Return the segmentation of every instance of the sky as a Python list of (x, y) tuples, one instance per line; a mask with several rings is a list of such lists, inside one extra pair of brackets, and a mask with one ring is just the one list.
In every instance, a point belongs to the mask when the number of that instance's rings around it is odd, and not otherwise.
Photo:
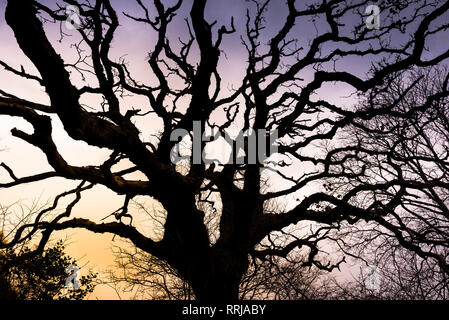
[[(209, 1), (206, 11), (206, 16), (209, 21), (217, 20), (217, 26), (228, 25), (234, 16), (237, 33), (224, 38), (222, 54), (219, 65), (219, 70), (223, 79), (223, 88), (238, 87), (246, 67), (246, 52), (239, 36), (245, 34), (246, 9), (252, 4), (246, 0)], [(151, 49), (157, 35), (146, 25), (132, 21), (124, 16), (123, 11), (139, 17), (142, 13), (133, 1), (111, 0), (112, 4), (119, 14), (120, 26), (116, 33), (112, 47), (111, 57), (117, 59), (123, 56), (128, 61), (131, 73), (140, 81), (150, 83), (155, 80), (149, 72), (145, 58)], [(19, 177), (40, 173), (51, 169), (42, 152), (22, 141), (11, 136), (10, 131), (14, 126), (26, 131), (31, 131), (31, 126), (24, 121), (16, 118), (0, 116), (0, 161), (10, 165)], [(68, 237), (68, 253), (75, 258), (80, 259), (80, 264), (99, 272), (112, 265), (114, 260), (111, 250), (112, 234), (94, 235), (86, 231), (70, 230), (53, 234), (53, 239)], [(6, 206), (16, 203), (29, 206), (33, 203), (45, 203), (60, 192), (74, 187), (77, 183), (58, 178), (54, 178), (42, 182), (6, 189), (0, 189), (0, 204)], [(85, 143), (73, 140), (65, 133), (59, 120), (53, 117), (54, 132), (53, 136), (60, 152), (69, 163), (75, 165), (99, 165), (109, 156), (109, 151), (91, 147)], [(85, 193), (81, 202), (74, 210), (74, 216), (85, 217), (98, 221), (120, 207), (124, 198), (98, 185), (91, 192)], [(37, 74), (36, 70), (19, 48), (9, 27), (4, 20), (5, 0), (0, 0), (0, 59), (18, 69), (22, 65), (28, 73)], [(14, 76), (0, 68), (0, 89), (31, 101), (45, 103), (49, 101), (43, 89), (35, 83)], [(69, 35), (59, 42), (59, 25), (47, 23), (46, 28), (47, 35), (67, 63), (75, 61), (77, 56), (70, 44), (80, 40), (74, 31), (65, 30)], [(351, 95), (353, 89), (343, 85), (329, 84), (317, 91), (316, 96), (331, 102), (351, 106), (356, 102)], [(281, 1), (273, 1), (266, 15), (267, 28), (263, 32), (263, 40), (267, 41), (282, 25), (287, 14), (286, 5), (280, 5)], [(174, 44), (178, 38), (185, 38), (187, 30), (184, 19), (191, 7), (191, 0), (184, 2), (178, 15), (170, 26), (168, 32), (170, 41)], [(366, 58), (356, 58), (337, 60), (335, 67), (341, 70), (348, 70), (363, 77), (371, 66), (370, 61)], [(297, 38), (300, 44), (306, 46), (315, 36), (317, 31), (312, 21), (300, 21), (288, 36)], [(137, 123), (147, 138), (159, 131), (161, 122), (153, 116), (149, 116)], [(427, 44), (429, 57), (447, 49), (447, 39), (434, 37)], [(140, 231), (149, 236), (155, 236), (151, 221), (143, 215), (136, 214), (136, 222)], [(105, 287), (98, 287), (90, 298), (112, 299), (117, 298), (113, 291)], [(122, 101), (123, 110), (136, 106), (149, 106), (142, 98), (130, 97)], [(99, 100), (93, 97), (85, 97), (84, 104), (98, 108)], [(407, 37), (395, 33), (392, 38), (398, 45)], [(310, 69), (304, 71), (300, 76), (309, 80), (314, 71)], [(82, 85), (80, 77), (74, 71), (72, 75), (74, 84)], [(0, 170), (0, 181), (8, 181), (7, 173)], [(150, 199), (140, 199), (149, 206), (155, 203)], [(346, 23), (361, 23), (352, 17)], [(54, 6), (55, 1), (47, 0), (43, 3)], [(302, 4), (312, 1), (298, 1)], [(323, 25), (318, 24), (316, 28), (320, 29)], [(164, 1), (171, 4), (175, 1)], [(16, 204), (14, 210), (19, 209)]]

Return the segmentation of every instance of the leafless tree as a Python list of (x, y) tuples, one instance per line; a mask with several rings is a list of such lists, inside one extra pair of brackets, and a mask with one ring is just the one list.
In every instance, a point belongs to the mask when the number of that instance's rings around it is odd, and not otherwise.
[[(274, 256), (271, 261), (261, 261), (257, 259), (250, 258), (250, 264), (248, 270), (242, 278), (239, 287), (239, 299), (246, 300), (303, 300), (336, 298), (343, 290), (343, 286), (337, 287), (326, 272), (315, 267), (304, 267), (302, 263), (305, 257), (298, 257), (290, 262)], [(188, 281), (181, 276), (178, 272), (165, 262), (141, 250), (131, 247), (126, 243), (113, 247), (116, 258), (116, 266), (107, 271), (105, 280), (99, 282), (115, 289), (119, 297), (123, 295), (130, 299), (171, 300), (194, 300), (195, 296)]]
[(125, 249), (121, 246), (116, 246), (114, 250), (116, 257), (116, 267), (107, 271), (107, 278), (103, 281), (117, 290), (118, 294), (125, 293), (129, 298), (134, 299), (145, 300), (149, 299), (154, 300), (193, 300), (195, 297), (189, 282), (182, 278), (178, 271), (165, 262), (137, 248)]
[[(386, 182), (367, 176), (366, 153), (372, 158), (390, 156), (390, 150), (372, 148), (369, 152), (359, 142), (341, 140), (348, 126), (355, 126), (370, 136), (380, 131), (371, 128), (379, 117), (406, 119), (448, 94), (446, 80), (438, 93), (430, 95), (405, 112), (383, 104), (360, 107), (316, 97), (319, 91), (336, 83), (347, 85), (356, 94), (374, 93), (390, 84), (392, 75), (413, 68), (421, 68), (444, 63), (449, 56), (448, 48), (432, 55), (425, 51), (428, 40), (446, 32), (449, 1), (384, 1), (379, 4), (381, 19), (379, 28), (367, 28), (365, 10), (370, 3), (364, 0), (299, 1), (291, 0), (274, 5), (285, 7), (286, 15), (277, 30), (264, 19), (271, 2), (248, 1), (246, 20), (238, 27), (230, 16), (228, 27), (209, 22), (205, 14), (207, 0), (178, 1), (170, 7), (160, 0), (135, 2), (143, 15), (119, 15), (108, 0), (87, 1), (65, 0), (52, 7), (34, 0), (8, 0), (5, 20), (13, 31), (20, 48), (38, 70), (37, 76), (0, 61), (8, 72), (43, 86), (50, 104), (28, 101), (1, 90), (0, 115), (23, 118), (33, 126), (34, 132), (30, 134), (18, 129), (11, 130), (12, 135), (40, 149), (54, 170), (22, 178), (16, 176), (10, 166), (2, 164), (12, 181), (0, 184), (1, 189), (57, 177), (80, 181), (78, 188), (62, 195), (76, 197), (64, 212), (50, 219), (44, 214), (19, 228), (9, 243), (14, 244), (41, 231), (42, 239), (38, 248), (42, 249), (53, 231), (80, 227), (98, 233), (111, 233), (129, 240), (139, 249), (163, 261), (187, 281), (198, 299), (237, 299), (242, 278), (250, 267), (250, 257), (262, 261), (303, 257), (302, 266), (331, 271), (343, 261), (343, 256), (325, 254), (325, 246), (339, 241), (338, 230), (348, 224), (356, 226), (365, 221), (384, 227), (401, 246), (436, 260), (442, 270), (448, 270), (448, 263), (434, 246), (446, 241), (434, 229), (418, 230), (403, 226), (396, 210), (406, 211), (410, 201), (419, 208), (408, 188), (429, 193), (435, 204), (429, 207), (440, 206), (441, 194), (432, 195), (433, 189), (445, 186), (443, 180), (434, 178), (435, 172), (414, 170), (418, 182), (401, 172), (393, 160), (390, 164), (397, 177)], [(269, 162), (218, 165), (196, 164), (191, 160), (181, 169), (171, 162), (171, 151), (177, 142), (169, 138), (176, 128), (193, 132), (193, 121), (200, 121), (202, 128), (213, 127), (222, 132), (229, 128), (278, 131), (278, 160)], [(145, 84), (132, 76), (126, 61), (111, 54), (114, 35), (123, 18), (142, 23), (156, 36), (148, 57), (148, 74), (155, 80)], [(124, 205), (115, 212), (116, 222), (102, 222), (70, 217), (82, 194), (98, 183), (125, 197)], [(50, 116), (57, 116), (70, 137), (93, 146), (110, 150), (110, 156), (101, 166), (73, 166), (65, 160), (52, 139), (52, 121)], [(81, 22), (78, 32), (81, 42), (71, 48), (82, 57), (76, 65), (66, 63), (55, 49), (54, 42), (45, 32), (43, 22), (66, 23), (65, 7), (68, 3), (79, 7)], [(151, 239), (126, 222), (129, 202), (137, 196), (151, 196), (165, 208), (164, 234), (161, 240)], [(247, 54), (246, 69), (239, 82), (225, 89), (220, 72), (226, 50), (224, 38), (240, 37)], [(134, 120), (152, 114), (162, 121), (162, 130), (157, 139), (147, 139)], [(179, 45), (169, 36), (168, 28), (178, 15), (187, 21), (186, 36)], [(148, 103), (136, 109), (124, 105), (123, 95), (143, 96)], [(346, 190), (338, 195), (323, 183), (331, 178), (345, 180)], [(81, 101), (88, 95), (102, 97), (103, 104), (86, 108)], [(94, 79), (83, 85), (74, 84), (68, 70)], [(361, 58), (371, 67), (368, 73), (347, 67)], [(216, 217), (205, 224), (204, 203), (216, 207)], [(425, 226), (425, 211), (411, 211), (408, 216)], [(115, 166), (122, 159), (130, 162), (129, 168), (119, 171)], [(138, 172), (144, 176), (140, 181), (126, 175)], [(383, 196), (360, 198), (368, 191)], [(217, 111), (224, 115), (224, 122), (213, 117)], [(325, 152), (318, 152), (317, 144), (326, 144)], [(434, 161), (431, 165), (446, 166), (443, 162)], [(405, 134), (404, 140), (415, 141)]]
[(351, 299), (362, 300), (447, 300), (449, 287), (447, 275), (439, 270), (438, 266), (431, 260), (426, 260), (421, 258), (411, 251), (398, 247), (393, 251), (389, 251), (389, 255), (385, 254), (376, 258), (370, 257), (369, 267), (360, 267), (360, 272), (355, 275), (353, 279), (338, 280), (335, 278), (328, 278), (326, 292), (327, 292), (326, 299), (351, 300)]
[[(366, 263), (377, 266), (385, 286), (377, 292), (368, 292), (372, 297), (380, 298), (427, 299), (446, 299), (448, 294), (449, 225), (448, 204), (448, 168), (449, 147), (447, 138), (449, 133), (448, 100), (443, 93), (449, 81), (447, 68), (433, 68), (415, 69), (391, 75), (387, 84), (372, 91), (362, 103), (381, 108), (391, 108), (392, 114), (387, 117), (380, 114), (369, 126), (359, 123), (350, 131), (360, 147), (358, 148), (359, 158), (352, 165), (365, 167), (365, 175), (353, 181), (352, 185), (365, 190), (360, 201), (381, 201), (386, 198), (397, 197), (398, 205), (393, 208), (384, 208), (391, 213), (375, 223), (371, 222), (347, 229), (348, 234), (352, 236), (352, 240), (341, 244), (355, 256), (363, 257)], [(332, 184), (335, 193), (345, 192), (348, 187), (345, 181), (335, 179)], [(374, 187), (376, 183), (390, 187), (381, 191)], [(366, 294), (365, 286), (360, 286), (360, 293)]]
[(20, 226), (32, 220), (42, 210), (42, 206), (38, 204), (35, 200), (30, 207), (20, 203), (7, 206), (0, 206), (0, 242), (6, 249), (0, 249), (0, 300), (82, 300), (94, 290), (96, 275), (90, 271), (88, 275), (80, 277), (78, 290), (69, 290), (65, 287), (68, 274), (66, 268), (73, 264), (77, 264), (76, 260), (67, 255), (65, 251), (65, 240), (59, 240), (54, 242), (40, 254), (32, 249), (35, 243), (33, 238), (27, 239), (13, 246), (9, 245), (7, 238)]

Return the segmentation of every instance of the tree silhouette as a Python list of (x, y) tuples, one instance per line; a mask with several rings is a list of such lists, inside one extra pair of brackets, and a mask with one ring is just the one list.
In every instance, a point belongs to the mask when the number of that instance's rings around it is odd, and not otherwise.
[[(366, 105), (389, 106), (393, 114), (379, 117), (368, 125), (360, 123), (351, 130), (359, 146), (359, 162), (353, 166), (366, 165), (366, 174), (358, 179), (359, 187), (363, 189), (373, 189), (376, 184), (395, 185), (395, 188), (376, 190), (365, 195), (378, 202), (384, 197), (391, 197), (393, 193), (401, 195), (400, 203), (391, 214), (373, 223), (351, 227), (347, 232), (355, 237), (346, 243), (346, 249), (358, 257), (362, 257), (372, 265), (378, 266), (383, 278), (383, 288), (378, 292), (367, 291), (361, 280), (363, 294), (374, 298), (427, 299), (446, 299), (449, 288), (448, 276), (449, 272), (447, 261), (449, 252), (448, 177), (448, 141), (449, 125), (447, 96), (442, 93), (446, 90), (449, 79), (446, 67), (432, 67), (421, 69), (414, 69), (391, 74), (386, 85), (371, 93), (362, 103)], [(333, 180), (334, 192), (343, 194), (347, 189), (347, 181)]]
[[(432, 55), (426, 49), (430, 40), (446, 34), (449, 1), (384, 1), (379, 4), (380, 24), (377, 28), (367, 28), (365, 11), (370, 2), (362, 0), (301, 1), (272, 2), (286, 10), (279, 27), (267, 20), (270, 2), (253, 1), (242, 4), (248, 11), (240, 26), (229, 16), (229, 26), (219, 26), (206, 17), (207, 0), (178, 1), (170, 7), (160, 0), (135, 2), (143, 15), (119, 15), (108, 0), (98, 0), (93, 3), (64, 0), (62, 6), (51, 8), (42, 2), (30, 0), (18, 1), (8, 0), (5, 18), (23, 52), (37, 69), (39, 75), (33, 75), (2, 62), (4, 68), (16, 75), (40, 83), (49, 97), (49, 104), (28, 101), (1, 90), (0, 115), (23, 118), (33, 126), (33, 134), (13, 128), (12, 135), (40, 149), (54, 170), (22, 178), (16, 176), (10, 166), (1, 164), (13, 181), (0, 184), (4, 188), (55, 177), (80, 181), (80, 186), (55, 198), (55, 205), (62, 197), (75, 196), (63, 213), (50, 218), (43, 212), (34, 221), (17, 229), (11, 245), (42, 231), (38, 250), (42, 250), (53, 231), (80, 227), (98, 233), (110, 233), (130, 240), (136, 247), (164, 261), (189, 283), (197, 299), (237, 299), (240, 283), (249, 266), (250, 260), (290, 259), (295, 252), (305, 253), (301, 265), (331, 271), (344, 260), (337, 255), (328, 258), (322, 249), (326, 245), (339, 243), (339, 230), (344, 226), (370, 222), (386, 227), (403, 247), (417, 249), (399, 233), (402, 225), (391, 225), (390, 218), (396, 216), (408, 186), (406, 178), (400, 175), (387, 183), (364, 179), (369, 169), (363, 162), (365, 149), (356, 141), (344, 138), (347, 127), (355, 126), (368, 135), (374, 133), (370, 125), (381, 117), (418, 114), (421, 108), (415, 105), (408, 111), (396, 110), (389, 104), (348, 105), (319, 93), (343, 84), (359, 95), (374, 94), (388, 85), (393, 74), (412, 68), (421, 68), (444, 63), (449, 56), (449, 48)], [(196, 123), (223, 133), (228, 129), (261, 130), (279, 134), (277, 156), (272, 161), (250, 160), (249, 148), (255, 141), (247, 138), (244, 163), (210, 164), (192, 161), (199, 155), (192, 152), (183, 166), (172, 163), (172, 150), (178, 142), (170, 138), (177, 128), (192, 135)], [(124, 58), (114, 59), (111, 54), (115, 32), (125, 19), (143, 23), (155, 37), (147, 58), (150, 83), (144, 83), (133, 77)], [(70, 217), (73, 208), (93, 185), (102, 185), (125, 197), (124, 206), (115, 212), (116, 222), (102, 222)], [(52, 138), (52, 121), (50, 116), (57, 116), (70, 137), (96, 147), (110, 149), (110, 157), (101, 166), (73, 166), (64, 159)], [(78, 64), (67, 65), (44, 30), (43, 21), (67, 22), (66, 5), (75, 5), (79, 8), (80, 27), (76, 30), (83, 41), (71, 47), (81, 56)], [(162, 240), (155, 240), (145, 236), (125, 219), (130, 201), (137, 196), (150, 196), (166, 209)], [(227, 40), (237, 38), (247, 53), (244, 74), (238, 82), (226, 87), (222, 82)], [(162, 130), (157, 140), (144, 137), (136, 121), (151, 114), (161, 119)], [(187, 26), (179, 45), (168, 29), (178, 16), (186, 19)], [(123, 105), (124, 94), (146, 98), (147, 104), (135, 109)], [(80, 87), (70, 78), (69, 68), (95, 79)], [(448, 94), (446, 80), (438, 93), (416, 103), (425, 105)], [(102, 105), (85, 107), (81, 101), (87, 95), (102, 97)], [(345, 181), (344, 193), (335, 193), (331, 181)], [(113, 167), (123, 159), (132, 164), (123, 171)], [(126, 176), (137, 171), (144, 176), (140, 181)], [(368, 152), (374, 158), (385, 151), (374, 148)], [(441, 269), (448, 270), (447, 260), (439, 259)], [(220, 122), (214, 116), (218, 111), (223, 115)], [(368, 72), (358, 67), (370, 65)]]
[(65, 288), (65, 282), (68, 275), (66, 271), (67, 267), (76, 262), (65, 254), (63, 242), (59, 241), (53, 246), (44, 250), (43, 255), (34, 255), (30, 258), (31, 249), (26, 247), (19, 250), (16, 248), (10, 248), (0, 251), (0, 300), (81, 300), (94, 290), (94, 286), (93, 280), (96, 276), (91, 273), (89, 275), (80, 277), (80, 289), (74, 290)]

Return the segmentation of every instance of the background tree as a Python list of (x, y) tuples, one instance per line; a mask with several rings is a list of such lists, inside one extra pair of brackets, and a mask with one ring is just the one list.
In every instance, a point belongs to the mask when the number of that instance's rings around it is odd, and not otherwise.
[[(305, 300), (339, 298), (337, 294), (347, 290), (353, 289), (350, 284), (335, 282), (326, 272), (315, 267), (305, 267), (301, 264), (305, 257), (299, 257), (291, 262), (273, 256), (272, 261), (261, 261), (257, 259), (250, 259), (250, 265), (239, 285), (239, 299), (246, 300)], [(192, 300), (196, 298), (188, 281), (182, 277), (179, 273), (164, 261), (136, 248), (129, 248), (128, 244), (115, 246), (114, 250), (116, 261), (116, 266), (108, 271), (105, 279), (101, 283), (112, 287), (120, 298), (124, 295), (132, 299), (171, 300)], [(358, 287), (354, 294), (359, 292)]]
[(26, 239), (11, 247), (7, 240), (9, 234), (13, 233), (17, 227), (13, 221), (31, 221), (35, 211), (49, 210), (40, 206), (37, 202), (33, 202), (31, 206), (26, 206), (20, 203), (15, 203), (19, 208), (20, 215), (15, 214), (14, 205), (6, 206), (0, 205), (0, 242), (6, 249), (0, 249), (0, 300), (80, 300), (86, 297), (94, 290), (96, 274), (90, 272), (86, 275), (79, 277), (80, 290), (70, 290), (65, 287), (68, 275), (67, 268), (71, 265), (76, 265), (76, 261), (66, 254), (64, 242), (60, 240), (48, 247), (42, 252), (34, 251), (35, 243), (33, 238)]
[[(355, 275), (353, 279), (349, 279), (345, 281), (338, 281), (333, 278), (328, 279), (326, 291), (326, 299), (351, 300), (351, 299), (362, 300), (447, 300), (448, 294), (448, 283), (447, 275), (439, 270), (432, 260), (424, 260), (414, 253), (408, 250), (396, 247), (396, 250), (388, 252), (390, 255), (383, 255), (381, 260), (369, 257), (370, 267), (360, 268), (360, 273)], [(374, 271), (376, 280), (371, 280)]]
[[(12, 300), (17, 298), (17, 297), (16, 293), (12, 290), (10, 285), (6, 277), (2, 275), (1, 277), (0, 275), (0, 299), (3, 300)], [(0, 241), (2, 245), (6, 245), (6, 241), (4, 241), (4, 238), (3, 233), (0, 232)], [(0, 254), (0, 259), (2, 259), (2, 257)]]
[(72, 290), (65, 288), (65, 282), (68, 276), (66, 269), (69, 265), (77, 263), (73, 259), (66, 255), (64, 251), (65, 248), (61, 240), (53, 246), (46, 249), (42, 255), (29, 255), (32, 250), (26, 247), (17, 252), (13, 249), (9, 248), (0, 252), (0, 281), (1, 285), (0, 294), (0, 299), (15, 300), (80, 300), (84, 298), (93, 291), (95, 275), (90, 273), (86, 276), (81, 276), (79, 279), (80, 289), (76, 289)]
[(121, 246), (116, 246), (114, 250), (116, 258), (116, 267), (108, 271), (107, 277), (104, 283), (114, 288), (119, 296), (124, 293), (132, 299), (147, 300), (194, 300), (195, 296), (189, 283), (172, 267), (164, 261), (157, 258), (137, 248), (125, 249)]
[(66, 288), (66, 280), (69, 276), (68, 269), (69, 265), (77, 265), (77, 261), (66, 254), (64, 241), (60, 240), (42, 250), (36, 248), (36, 239), (31, 234), (12, 244), (7, 240), (21, 226), (17, 221), (26, 224), (33, 221), (34, 217), (48, 213), (55, 209), (60, 198), (59, 196), (51, 205), (43, 205), (34, 200), (29, 206), (18, 202), (6, 206), (0, 203), (0, 239), (3, 249), (0, 249), (0, 300), (82, 300), (92, 293), (96, 285), (97, 274), (90, 271), (85, 275), (78, 277), (80, 289), (74, 290)]
[[(376, 298), (431, 299), (447, 299), (449, 284), (449, 271), (447, 263), (449, 256), (448, 165), (449, 149), (448, 140), (449, 128), (447, 88), (449, 77), (447, 68), (414, 69), (390, 75), (386, 84), (371, 91), (361, 103), (368, 106), (376, 106), (380, 108), (388, 108), (393, 112), (387, 117), (381, 115), (368, 125), (358, 122), (349, 132), (360, 147), (357, 151), (359, 155), (358, 160), (353, 162), (353, 167), (362, 166), (366, 167), (365, 174), (351, 183), (364, 191), (361, 200), (379, 202), (388, 197), (399, 197), (399, 205), (394, 209), (386, 207), (391, 213), (377, 223), (368, 223), (350, 228), (347, 233), (353, 238), (341, 245), (354, 256), (362, 257), (367, 263), (377, 266), (380, 278), (384, 279), (382, 289), (376, 293), (362, 285), (359, 290), (350, 290), (346, 288), (345, 292), (353, 291), (365, 296)], [(332, 184), (335, 194), (343, 193), (348, 189), (347, 181), (333, 180)], [(376, 183), (390, 186), (382, 191), (375, 188)]]
[[(138, 248), (165, 262), (187, 281), (198, 299), (237, 299), (242, 278), (250, 267), (250, 257), (263, 261), (304, 257), (301, 265), (331, 271), (343, 261), (343, 253), (328, 255), (324, 249), (330, 244), (339, 242), (341, 227), (367, 221), (385, 227), (401, 246), (437, 260), (442, 270), (447, 270), (447, 261), (426, 246), (440, 240), (421, 236), (407, 239), (397, 216), (411, 181), (407, 176), (399, 175), (387, 183), (365, 178), (367, 171), (365, 153), (374, 158), (384, 155), (384, 149), (368, 151), (356, 141), (343, 139), (345, 129), (352, 125), (369, 135), (374, 132), (369, 126), (381, 116), (409, 116), (410, 112), (395, 111), (390, 105), (367, 105), (362, 108), (321, 95), (324, 89), (337, 83), (346, 85), (354, 93), (376, 92), (377, 88), (388, 86), (392, 75), (413, 67), (420, 68), (444, 63), (449, 56), (448, 47), (431, 54), (425, 50), (431, 38), (447, 36), (449, 1), (383, 1), (379, 6), (382, 19), (378, 29), (367, 28), (364, 13), (369, 1), (286, 1), (283, 5), (287, 14), (277, 29), (264, 21), (271, 2), (248, 1), (246, 20), (238, 27), (230, 16), (230, 26), (219, 26), (205, 17), (206, 0), (179, 1), (169, 6), (160, 0), (135, 2), (143, 14), (119, 16), (108, 0), (98, 0), (93, 3), (68, 0), (60, 2), (79, 6), (81, 22), (78, 31), (81, 42), (71, 48), (81, 56), (77, 65), (67, 65), (44, 30), (43, 21), (66, 22), (65, 6), (49, 6), (34, 0), (10, 1), (7, 5), (5, 18), (14, 33), (19, 47), (34, 65), (40, 75), (33, 75), (2, 62), (4, 68), (16, 75), (39, 83), (48, 95), (49, 104), (28, 101), (1, 90), (0, 115), (19, 117), (30, 123), (35, 130), (30, 134), (15, 128), (10, 134), (40, 149), (54, 170), (19, 179), (8, 165), (2, 165), (13, 181), (0, 185), (5, 188), (59, 176), (81, 182), (78, 187), (59, 197), (76, 196), (61, 214), (51, 218), (45, 214), (37, 215), (34, 221), (20, 226), (8, 245), (13, 245), (41, 230), (42, 237), (37, 249), (42, 251), (52, 232), (72, 228), (82, 228), (99, 233), (112, 233), (129, 240)], [(169, 138), (175, 129), (184, 129), (192, 135), (194, 120), (222, 132), (228, 129), (278, 131), (278, 157), (273, 160), (220, 165), (194, 164), (192, 158), (181, 168), (171, 162), (171, 151), (177, 142)], [(123, 58), (114, 58), (111, 52), (115, 33), (122, 18), (144, 23), (156, 38), (147, 57), (148, 72), (155, 81), (145, 83), (134, 78)], [(125, 198), (124, 205), (115, 212), (116, 221), (103, 223), (83, 218), (70, 218), (72, 210), (81, 198), (81, 194), (97, 184), (103, 185)], [(58, 118), (69, 136), (93, 146), (110, 150), (110, 156), (101, 166), (75, 166), (68, 163), (58, 151), (52, 137), (52, 121), (50, 115)], [(165, 210), (162, 239), (156, 241), (140, 233), (132, 224), (124, 223), (121, 218), (129, 214), (128, 205), (135, 196), (148, 196), (159, 202)], [(247, 54), (246, 68), (240, 82), (226, 89), (221, 84), (225, 39), (240, 38)], [(158, 115), (163, 129), (157, 139), (147, 139), (134, 119), (150, 115)], [(187, 36), (176, 47), (167, 30), (178, 15), (187, 19)], [(123, 104), (123, 97), (128, 94), (145, 98), (147, 103), (135, 109)], [(81, 86), (70, 78), (69, 67), (95, 79)], [(344, 192), (336, 194), (326, 182), (331, 178), (346, 181)], [(99, 96), (103, 102), (85, 109), (82, 100), (88, 95)], [(361, 57), (371, 66), (369, 70), (353, 68)], [(213, 219), (202, 209), (205, 204), (216, 208)], [(116, 170), (116, 164), (126, 159), (130, 164), (126, 170)], [(446, 80), (437, 97), (448, 95)], [(143, 175), (142, 180), (133, 179), (126, 175), (137, 172)], [(383, 196), (379, 197), (361, 197), (368, 192)], [(316, 145), (326, 145), (325, 152), (320, 152)], [(430, 103), (436, 98), (433, 94), (425, 99)], [(223, 114), (221, 121), (213, 116), (217, 113)], [(429, 186), (423, 180), (417, 186)]]

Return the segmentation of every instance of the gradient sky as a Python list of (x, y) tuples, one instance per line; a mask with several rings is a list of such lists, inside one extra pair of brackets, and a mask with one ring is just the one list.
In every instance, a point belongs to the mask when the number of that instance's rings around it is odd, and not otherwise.
[[(236, 34), (225, 37), (223, 44), (223, 54), (220, 61), (219, 70), (223, 78), (223, 88), (237, 87), (240, 83), (246, 66), (246, 52), (239, 37), (245, 33), (244, 27), (246, 10), (251, 4), (244, 0), (213, 0), (207, 6), (206, 15), (209, 21), (217, 20), (217, 26), (224, 24), (229, 25), (232, 15), (235, 20)], [(155, 33), (146, 25), (131, 21), (122, 14), (123, 11), (139, 17), (142, 13), (133, 1), (112, 0), (112, 4), (118, 13), (121, 24), (115, 36), (111, 56), (116, 59), (126, 55), (130, 71), (139, 80), (150, 84), (153, 79), (149, 72), (145, 58), (155, 42)], [(13, 168), (17, 176), (21, 177), (51, 170), (42, 152), (22, 141), (11, 136), (10, 130), (15, 127), (29, 131), (32, 127), (21, 119), (0, 116), (0, 149), (4, 149), (0, 154), (0, 162), (4, 162)], [(110, 250), (112, 235), (94, 235), (78, 229), (54, 234), (53, 239), (69, 237), (68, 253), (75, 258), (81, 258), (80, 265), (87, 263), (87, 267), (92, 267), (98, 271), (112, 264), (113, 258)], [(77, 183), (55, 178), (40, 182), (8, 189), (0, 189), (0, 204), (7, 205), (19, 201), (23, 204), (30, 204), (34, 201), (44, 203), (60, 192), (74, 187)], [(84, 143), (72, 140), (64, 131), (59, 120), (54, 119), (54, 139), (61, 153), (71, 165), (99, 165), (108, 157), (109, 151), (91, 147)], [(80, 204), (75, 207), (74, 216), (81, 216), (96, 220), (100, 219), (122, 206), (123, 198), (98, 185), (93, 191), (85, 194)], [(4, 18), (5, 0), (0, 0), (0, 59), (19, 69), (22, 64), (27, 72), (36, 74), (36, 70), (20, 50), (9, 27)], [(42, 88), (31, 81), (24, 80), (0, 69), (0, 88), (5, 91), (35, 102), (48, 103), (48, 98)], [(68, 63), (76, 60), (76, 55), (70, 44), (79, 40), (75, 32), (64, 30), (72, 36), (64, 38), (59, 44), (59, 25), (46, 24), (46, 32), (56, 49)], [(355, 103), (354, 98), (349, 96), (353, 89), (343, 85), (330, 84), (317, 91), (317, 96), (330, 102), (351, 106)], [(287, 13), (286, 6), (280, 5), (282, 1), (274, 1), (267, 12), (266, 20), (268, 26), (264, 32), (263, 39), (268, 39), (281, 27)], [(177, 16), (169, 28), (169, 37), (174, 45), (178, 37), (185, 38), (187, 28), (183, 17), (190, 11), (191, 0), (185, 1)], [(366, 58), (344, 59), (336, 63), (336, 69), (347, 70), (362, 76), (369, 70), (372, 63)], [(300, 45), (307, 46), (308, 42), (315, 37), (317, 31), (311, 21), (300, 21), (288, 36), (298, 38)], [(150, 116), (137, 121), (146, 138), (160, 130), (160, 120)], [(432, 56), (447, 49), (448, 40), (434, 37), (427, 44), (429, 49), (427, 55)], [(136, 215), (135, 223), (140, 231), (148, 235), (153, 235), (151, 222), (143, 215)], [(149, 106), (142, 98), (131, 97), (123, 100), (122, 107), (127, 108), (135, 106)], [(116, 298), (110, 289), (98, 287), (91, 298)], [(87, 97), (82, 101), (92, 107), (98, 107), (99, 99)], [(394, 33), (393, 39), (399, 45), (407, 36)], [(300, 75), (305, 79), (310, 79), (314, 70), (308, 70)], [(6, 172), (0, 170), (0, 181), (9, 181)], [(73, 73), (74, 83), (82, 85), (79, 76)], [(361, 22), (350, 19), (358, 19), (353, 16), (348, 18), (348, 25)], [(56, 2), (48, 0), (44, 2), (51, 6)], [(140, 199), (150, 205), (152, 199)], [(302, 4), (314, 1), (297, 1)]]

